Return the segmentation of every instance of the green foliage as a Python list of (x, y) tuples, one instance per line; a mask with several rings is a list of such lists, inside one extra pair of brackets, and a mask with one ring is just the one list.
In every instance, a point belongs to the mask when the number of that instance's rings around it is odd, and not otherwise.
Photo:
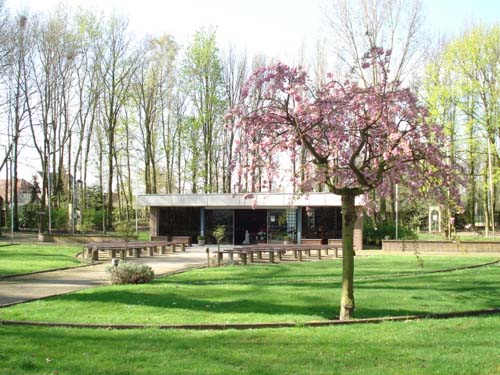
[(85, 225), (91, 229), (102, 228), (104, 210), (91, 208), (92, 209), (86, 209), (83, 211), (82, 218), (82, 223), (88, 223)]
[(213, 232), (213, 235), (216, 240), (218, 244), (224, 239), (225, 233), (225, 226), (223, 225), (218, 225)]
[(123, 237), (125, 237), (125, 240), (128, 241), (129, 237), (133, 235), (135, 233), (135, 229), (133, 225), (130, 221), (125, 220), (121, 220), (116, 223), (115, 226), (116, 231)]
[(55, 208), (51, 210), (51, 223), (52, 229), (57, 230), (68, 230), (70, 225), (69, 213), (68, 206), (67, 204), (62, 204), (59, 208)]
[[(396, 227), (394, 223), (387, 222), (379, 225), (375, 226), (373, 222), (369, 217), (364, 222), (363, 235), (363, 239), (365, 244), (370, 245), (380, 245), (382, 240), (387, 239), (395, 239), (396, 231)], [(414, 231), (407, 227), (399, 225), (398, 228), (398, 239), (407, 240), (414, 240), (419, 239), (417, 235)]]
[(121, 263), (117, 266), (112, 266), (107, 268), (106, 270), (111, 276), (111, 280), (112, 284), (141, 284), (151, 282), (154, 278), (154, 273), (151, 267), (147, 265), (143, 264), (127, 263)]
[(34, 203), (30, 203), (19, 207), (19, 227), (23, 229), (28, 229), (37, 228), (39, 221), (39, 213), (41, 209), (39, 204)]

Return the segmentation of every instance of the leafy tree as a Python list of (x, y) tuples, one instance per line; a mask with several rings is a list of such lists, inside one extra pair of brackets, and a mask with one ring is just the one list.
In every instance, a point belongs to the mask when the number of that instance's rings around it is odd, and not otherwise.
[(476, 207), (483, 207), (486, 230), (494, 225), (494, 210), (497, 199), (494, 186), (499, 157), (496, 145), (500, 137), (500, 128), (498, 120), (500, 112), (500, 24), (489, 28), (482, 26), (472, 28), (456, 39), (439, 46), (439, 50), (427, 67), (424, 83), (425, 91), (433, 119), (444, 127), (451, 140), (448, 154), (451, 162), (463, 162), (466, 175), (465, 214), (468, 222), (474, 226)]
[(192, 103), (195, 109), (195, 118), (201, 129), (202, 155), (204, 187), (203, 192), (212, 192), (217, 191), (218, 182), (215, 178), (217, 166), (216, 151), (218, 133), (221, 128), (216, 126), (221, 124), (221, 116), (223, 111), (222, 86), (222, 69), (216, 42), (216, 33), (214, 29), (202, 30), (196, 32), (192, 43), (187, 49), (184, 65), (184, 73)]
[[(318, 182), (326, 185), (330, 192), (340, 195), (342, 203), (342, 239), (343, 259), (342, 296), (340, 310), (340, 319), (352, 319), (355, 307), (353, 277), (354, 273), (353, 240), (355, 222), (358, 216), (355, 206), (355, 197), (362, 196), (369, 202), (369, 193), (375, 191), (382, 197), (390, 194), (392, 185), (403, 181), (416, 195), (431, 192), (439, 199), (447, 200), (447, 192), (439, 188), (449, 186), (454, 176), (453, 170), (447, 165), (442, 147), (447, 143), (441, 127), (426, 122), (428, 111), (410, 90), (402, 87), (400, 81), (390, 81), (386, 72), (391, 52), (379, 48), (373, 48), (364, 57), (363, 68), (377, 71), (380, 81), (376, 84), (363, 87), (353, 82), (338, 82), (330, 74), (322, 85), (315, 89), (308, 83), (307, 73), (300, 68), (292, 68), (281, 63), (259, 69), (249, 79), (244, 89), (244, 101), (225, 117), (229, 120), (236, 119), (236, 127), (243, 135), (237, 153), (250, 154), (257, 149), (260, 155), (248, 160), (249, 165), (238, 166), (236, 170), (241, 174), (266, 159), (267, 174), (272, 177), (280, 174), (279, 155), (292, 152), (299, 146), (304, 146), (308, 154), (302, 167), (305, 177), (300, 183), (304, 192), (312, 191)], [(458, 196), (458, 191), (452, 191), (452, 197)], [(299, 179), (298, 173), (291, 178)]]

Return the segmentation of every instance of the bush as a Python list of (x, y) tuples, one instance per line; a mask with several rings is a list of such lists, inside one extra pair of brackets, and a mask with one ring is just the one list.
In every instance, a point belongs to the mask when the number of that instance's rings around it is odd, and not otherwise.
[(55, 208), (51, 210), (51, 223), (52, 229), (61, 230), (68, 230), (70, 227), (69, 212), (68, 207), (67, 205), (63, 205), (59, 208)]
[(138, 284), (150, 282), (154, 279), (154, 273), (151, 267), (143, 264), (127, 263), (121, 263), (117, 266), (112, 266), (107, 268), (106, 270), (111, 276), (111, 280), (112, 284)]
[(32, 229), (38, 227), (40, 206), (37, 204), (30, 203), (19, 207), (19, 227), (23, 229)]
[[(365, 220), (363, 234), (365, 244), (372, 245), (380, 245), (382, 240), (387, 239), (395, 239), (395, 233), (396, 231), (395, 224), (391, 223), (382, 223), (376, 228), (371, 220)], [(400, 225), (398, 228), (398, 239), (405, 240), (414, 240), (418, 239), (417, 234), (409, 228)]]
[(85, 222), (89, 222), (90, 229), (102, 229), (103, 221), (103, 215), (104, 211), (103, 210), (90, 208), (91, 209), (84, 209), (82, 215), (83, 221)]

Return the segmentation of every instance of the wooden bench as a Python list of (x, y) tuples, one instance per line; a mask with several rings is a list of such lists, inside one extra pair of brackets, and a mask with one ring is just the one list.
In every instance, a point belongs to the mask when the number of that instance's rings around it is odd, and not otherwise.
[(141, 252), (147, 250), (149, 256), (154, 256), (155, 252), (161, 254), (165, 254), (169, 246), (174, 254), (178, 245), (180, 246), (182, 251), (185, 251), (185, 244), (181, 244), (171, 241), (132, 241), (128, 242), (122, 241), (115, 241), (111, 242), (95, 242), (84, 244), (84, 251), (85, 257), (94, 261), (99, 260), (99, 251), (108, 251), (111, 258), (115, 258), (118, 251), (122, 260), (128, 255), (129, 256), (141, 257)]
[(191, 237), (189, 236), (172, 236), (171, 239), (171, 241), (181, 244), (185, 244), (184, 245), (189, 247), (192, 245), (191, 242)]
[(300, 241), (301, 243), (301, 245), (321, 245), (322, 243), (322, 239), (306, 239), (302, 238)]
[(341, 248), (340, 246), (332, 245), (281, 245), (266, 244), (268, 245), (255, 245), (217, 251), (216, 254), (217, 265), (221, 264), (223, 260), (223, 255), (226, 254), (230, 260), (233, 260), (236, 253), (239, 257), (242, 264), (245, 265), (249, 262), (254, 262), (254, 255), (256, 255), (259, 260), (263, 259), (262, 254), (267, 252), (270, 263), (274, 263), (276, 254), (279, 260), (283, 260), (283, 256), (288, 252), (293, 252), (294, 260), (303, 261), (303, 253), (310, 257), (311, 255), (311, 251), (316, 251), (316, 255), (318, 259), (322, 259), (322, 251), (328, 256), (329, 254), (329, 250), (333, 250), (335, 258), (338, 258), (338, 253)]

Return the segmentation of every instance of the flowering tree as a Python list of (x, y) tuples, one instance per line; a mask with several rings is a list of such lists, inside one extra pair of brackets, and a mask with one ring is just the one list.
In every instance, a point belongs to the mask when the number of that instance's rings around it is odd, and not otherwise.
[(342, 238), (343, 260), (342, 291), (340, 319), (352, 319), (355, 307), (353, 281), (354, 266), (353, 249), (354, 226), (358, 214), (355, 208), (355, 196), (364, 195), (367, 203), (372, 206), (374, 202), (369, 202), (368, 193), (375, 190), (383, 197), (389, 195), (391, 185), (403, 182), (417, 195), (432, 192), (435, 198), (442, 199), (455, 195), (451, 182), (455, 174), (446, 163), (446, 158), (443, 152), (446, 139), (440, 127), (426, 122), (428, 111), (410, 90), (402, 87), (400, 82), (390, 82), (387, 77), (387, 68), (390, 52), (374, 47), (364, 58), (363, 68), (370, 70), (376, 84), (368, 87), (363, 87), (352, 81), (338, 82), (329, 74), (326, 82), (317, 89), (309, 85), (306, 72), (300, 68), (292, 68), (281, 63), (255, 71), (244, 88), (243, 101), (227, 114), (242, 136), (236, 152), (244, 156), (242, 164), (235, 167), (239, 174), (253, 174), (257, 168), (265, 168), (269, 181), (280, 172), (279, 158), (275, 155), (286, 153), (296, 155), (305, 148), (307, 156), (301, 159), (301, 167), (293, 177), (302, 192), (312, 191), (315, 184), (322, 183), (327, 186), (330, 192), (340, 195), (342, 202)]

